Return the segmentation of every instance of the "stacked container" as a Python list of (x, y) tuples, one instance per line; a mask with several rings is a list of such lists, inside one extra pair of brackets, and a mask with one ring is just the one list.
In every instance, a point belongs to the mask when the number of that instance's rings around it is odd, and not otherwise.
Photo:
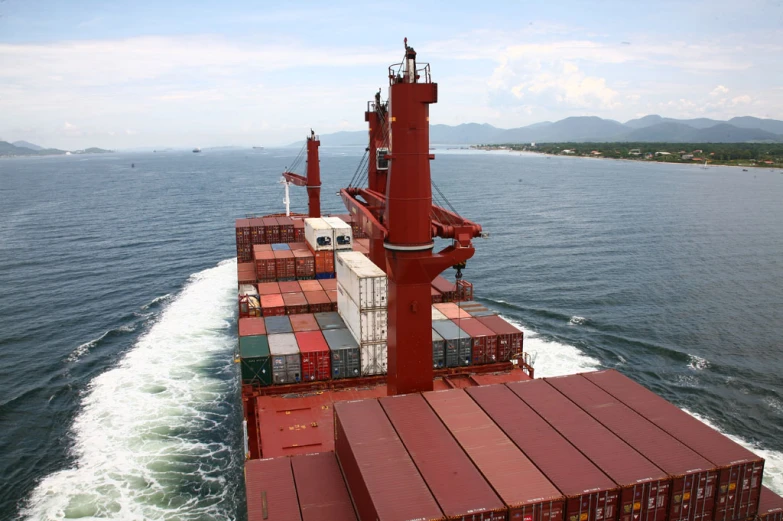
[(252, 261), (252, 246), (249, 219), (237, 219), (235, 224), (236, 238), (236, 246), (237, 258), (239, 263), (248, 262)]
[(307, 382), (314, 381), (329, 380), (331, 376), (331, 363), (329, 347), (322, 333), (318, 330), (314, 331), (299, 332), (295, 333), (296, 340), (300, 350), (302, 374), (302, 381)]
[(483, 364), (493, 363), (497, 361), (497, 353), (498, 335), (475, 318), (468, 318), (464, 319), (452, 320), (472, 338), (472, 364), (476, 365)]
[(333, 249), (336, 251), (350, 251), (353, 249), (352, 232), (351, 227), (338, 217), (324, 217), (323, 221), (331, 227), (332, 231), (332, 239)]
[(280, 334), (270, 334), (268, 337), (269, 350), (272, 361), (272, 379), (275, 384), (297, 383), (301, 381), (301, 366), (300, 353), (296, 338), (293, 333), (282, 333)]
[(326, 323), (322, 323), (320, 319), (318, 321), (322, 328), (322, 333), (329, 347), (330, 351), (332, 378), (337, 379), (356, 377), (360, 376), (361, 371), (361, 367), (359, 346), (347, 329), (334, 328), (328, 329), (326, 328), (336, 325), (344, 325), (336, 313), (317, 314), (318, 315), (336, 315), (337, 322), (330, 320)]
[(248, 220), (250, 227), (250, 237), (252, 245), (258, 245), (266, 243), (265, 228), (263, 222), (263, 218), (253, 218)]
[(237, 274), (238, 284), (250, 284), (255, 283), (256, 279), (256, 265), (252, 262), (239, 262), (237, 265)]
[(294, 225), (293, 220), (289, 217), (276, 217), (279, 229), (279, 242), (284, 243), (288, 243), (295, 242)]
[(447, 367), (457, 367), (470, 365), (472, 357), (471, 350), (472, 339), (467, 333), (460, 328), (452, 320), (438, 320), (433, 322), (433, 330), (445, 340), (445, 363)]
[(441, 302), (453, 302), (456, 298), (456, 293), (457, 289), (455, 284), (450, 282), (442, 276), (438, 275), (435, 279), (431, 284), (441, 295)]
[(361, 347), (362, 376), (385, 374), (387, 369), (387, 278), (385, 273), (360, 252), (344, 251), (337, 254), (337, 289), (338, 311), (354, 338)]
[(304, 227), (305, 229), (304, 219), (298, 218), (293, 220), (294, 228), (294, 242), (298, 242), (303, 243), (305, 242), (305, 232)]
[(270, 363), (270, 353), (268, 341), (266, 335), (256, 335), (252, 336), (244, 336), (239, 338), (239, 348), (241, 363), (241, 375), (244, 383), (257, 383), (263, 386), (271, 385), (272, 381), (272, 373)]
[(276, 280), (288, 281), (296, 279), (296, 264), (294, 254), (289, 248), (285, 250), (273, 251), (276, 265)]
[(499, 316), (495, 315), (477, 317), (480, 322), (498, 335), (497, 346), (497, 362), (509, 361), (513, 356), (520, 355), (523, 351), (523, 332), (512, 325)]
[(262, 219), (265, 230), (266, 243), (271, 244), (280, 243), (279, 225), (276, 218), (272, 217), (266, 217)]

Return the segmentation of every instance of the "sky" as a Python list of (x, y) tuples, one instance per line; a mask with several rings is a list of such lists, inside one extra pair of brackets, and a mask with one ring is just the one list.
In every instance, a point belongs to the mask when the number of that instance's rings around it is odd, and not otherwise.
[(402, 61), (404, 36), (417, 51), (419, 62), (429, 62), (439, 93), (438, 103), (430, 107), (430, 122), (454, 125), (476, 121), (507, 129), (574, 116), (597, 116), (623, 122), (652, 113), (675, 118), (755, 116), (783, 120), (783, 0), (595, 1), (521, 2), (386, 2), (249, 2), (46, 0), (0, 0), (0, 141), (26, 140), (40, 145), (72, 150), (93, 146), (115, 149), (147, 147), (272, 146), (303, 140), (311, 127), (320, 134), (367, 128), (362, 112), (379, 87), (387, 97), (389, 65)]

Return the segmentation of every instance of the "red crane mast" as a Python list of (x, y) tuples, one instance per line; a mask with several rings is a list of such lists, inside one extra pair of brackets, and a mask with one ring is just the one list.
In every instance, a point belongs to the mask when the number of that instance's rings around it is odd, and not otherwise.
[[(385, 263), (381, 265), (388, 273), (388, 360), (387, 391), (389, 395), (428, 391), (433, 389), (433, 374), (431, 332), (432, 323), (430, 309), (432, 280), (446, 268), (464, 263), (475, 252), (471, 239), (481, 234), (481, 226), (432, 204), (431, 179), (429, 161), (435, 158), (429, 154), (429, 105), (437, 101), (437, 84), (431, 82), (429, 64), (417, 69), (415, 50), (406, 43), (404, 61), (390, 67), (389, 110), (388, 118), (390, 151), (382, 158), (388, 160), (385, 193), (376, 187), (342, 189), (341, 195), (346, 206), (371, 236), (383, 240)], [(452, 238), (452, 245), (435, 254), (433, 237)], [(373, 120), (370, 116), (371, 134)]]
[(320, 170), (320, 163), (318, 149), (320, 145), (320, 140), (311, 128), (311, 134), (307, 138), (306, 146), (307, 150), (306, 171), (306, 177), (300, 175), (293, 172), (287, 171), (282, 174), (284, 179), (288, 182), (297, 186), (303, 186), (307, 188), (308, 196), (308, 217), (321, 217), (320, 204), (320, 193), (321, 189)]

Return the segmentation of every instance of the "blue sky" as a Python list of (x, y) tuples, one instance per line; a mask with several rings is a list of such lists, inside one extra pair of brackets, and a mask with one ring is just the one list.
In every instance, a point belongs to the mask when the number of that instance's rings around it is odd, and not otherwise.
[(783, 119), (782, 1), (675, 1), (623, 2), (606, 1), (512, 2), (393, 2), (376, 5), (352, 2), (212, 2), (156, 1), (114, 2), (49, 0), (0, 0), (0, 140), (24, 139), (48, 146), (73, 149), (96, 145), (110, 148), (285, 144), (302, 138), (311, 126), (320, 133), (364, 129), (363, 110), (379, 86), (386, 92), (387, 65), (401, 60), (404, 36), (417, 50), (421, 61), (431, 62), (433, 79), (439, 83), (439, 103), (431, 108), (431, 123), (453, 124), (477, 122), (508, 128), (588, 114), (623, 121), (651, 113), (680, 118), (701, 117), (724, 119), (744, 115)]

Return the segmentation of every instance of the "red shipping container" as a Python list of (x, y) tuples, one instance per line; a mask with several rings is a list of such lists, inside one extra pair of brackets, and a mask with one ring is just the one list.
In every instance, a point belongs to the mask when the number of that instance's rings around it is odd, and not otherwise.
[(500, 362), (509, 360), (514, 356), (523, 354), (523, 332), (518, 329), (497, 315), (476, 317), (479, 321), (497, 334), (498, 338), (497, 360)]
[(637, 383), (614, 370), (607, 370), (584, 374), (586, 378), (702, 456), (715, 465), (722, 468), (718, 481), (718, 489), (714, 517), (714, 521), (730, 521), (754, 517), (761, 489), (764, 460)]
[(313, 254), (315, 262), (315, 273), (335, 273), (334, 255), (334, 251), (328, 250), (313, 251), (308, 243), (308, 249)]
[(257, 254), (256, 261), (257, 280), (263, 282), (268, 282), (276, 280), (277, 274), (275, 252), (270, 251), (266, 252), (261, 252)]
[(309, 331), (305, 332), (296, 332), (295, 336), (299, 347), (302, 370), (302, 382), (330, 380), (331, 376), (331, 353), (328, 345), (321, 331)]
[(356, 516), (334, 452), (321, 453), (293, 456), (291, 460), (298, 498), (302, 517), (302, 521), (356, 521)]
[(301, 292), (301, 287), (297, 281), (284, 281), (277, 283), (280, 289), (280, 293), (290, 293)]
[(237, 263), (237, 274), (238, 284), (254, 284), (256, 281), (256, 269), (255, 264), (251, 262), (245, 263)]
[(315, 313), (332, 311), (333, 305), (325, 291), (321, 291), (314, 292), (305, 292), (304, 294), (308, 304), (311, 313)]
[(667, 517), (671, 480), (665, 473), (543, 380), (532, 380), (523, 382), (508, 383), (507, 387), (589, 459), (621, 488), (619, 506), (619, 521), (664, 521)]
[(264, 317), (273, 316), (281, 316), (286, 315), (286, 310), (284, 301), (282, 295), (278, 294), (274, 295), (264, 295), (260, 297), (261, 301), (261, 308)]
[(327, 292), (338, 289), (337, 288), (337, 280), (335, 279), (323, 279), (318, 281), (320, 284), (323, 290)]
[(338, 300), (337, 290), (329, 290), (331, 291), (326, 291), (327, 296), (332, 304), (332, 311), (336, 311), (337, 309), (337, 298)]
[(276, 272), (278, 280), (295, 279), (296, 277), (296, 265), (293, 253), (289, 250), (273, 251), (276, 262)]
[(251, 318), (240, 318), (238, 322), (238, 337), (260, 335), (265, 335), (266, 331), (264, 319), (260, 317), (255, 317)]
[(568, 521), (614, 521), (618, 514), (619, 489), (616, 484), (517, 396), (502, 384), (467, 388), (466, 391), (505, 433), (567, 498), (564, 519)]
[(315, 275), (315, 258), (311, 251), (307, 250), (293, 250), (293, 256), (294, 254), (296, 277), (299, 279), (312, 279)]
[(433, 287), (441, 293), (442, 297), (442, 302), (451, 302), (455, 300), (456, 296), (456, 285), (440, 275), (436, 277), (432, 283), (432, 287)]
[(277, 282), (264, 282), (257, 285), (260, 296), (266, 295), (279, 294), (281, 293), (279, 285)]
[(760, 493), (760, 498), (758, 512), (758, 516), (761, 521), (783, 521), (783, 499), (765, 486), (762, 486)]
[(306, 299), (303, 293), (299, 292), (297, 293), (284, 293), (282, 294), (286, 310), (286, 314), (291, 315), (306, 313), (310, 310)]
[(289, 243), (289, 249), (293, 251), (309, 251), (308, 247), (306, 243), (307, 242), (293, 242)]
[(580, 375), (545, 379), (551, 385), (657, 466), (672, 477), (671, 497), (667, 521), (710, 521), (712, 517), (718, 471), (711, 463)]
[(420, 394), (409, 394), (379, 399), (381, 404), (396, 431), (441, 509), (449, 520), (482, 521), (506, 521), (509, 509), (500, 499), (431, 408)]
[(253, 218), (248, 220), (250, 227), (250, 242), (255, 245), (265, 244), (266, 240), (265, 235), (265, 230), (262, 218)]
[(359, 521), (445, 520), (444, 516), (378, 402), (372, 399), (356, 401), (342, 401), (334, 403), (335, 424), (335, 450), (358, 514)]
[(563, 520), (564, 497), (557, 489), (509, 439), (501, 430), (462, 389), (423, 393), (424, 397), (509, 509), (509, 521), (559, 521)]
[(439, 303), (443, 302), (443, 298), (441, 293), (435, 288), (431, 286), (431, 302), (432, 304)]
[(256, 244), (252, 246), (253, 256), (254, 261), (262, 252), (271, 252), (272, 250), (271, 245), (267, 244)]
[(450, 319), (471, 318), (470, 314), (463, 310), (455, 303), (448, 302), (446, 303), (442, 303), (434, 304), (433, 306)]
[(245, 479), (248, 515), (248, 521), (297, 521), (301, 519), (299, 503), (291, 466), (291, 460), (287, 458), (275, 458), (273, 459), (256, 459), (248, 460), (245, 464)]
[(250, 223), (249, 219), (237, 219), (235, 223), (236, 241), (237, 245), (244, 244), (251, 244), (251, 236)]
[(498, 339), (497, 334), (474, 318), (464, 318), (452, 321), (472, 338), (472, 364), (476, 365), (481, 364), (494, 363), (497, 359), (497, 349)]
[(280, 240), (281, 243), (286, 243), (295, 242), (294, 227), (293, 220), (289, 217), (278, 217), (277, 220), (279, 228)]
[(294, 315), (289, 317), (293, 332), (321, 331), (317, 321), (312, 313), (305, 313), (307, 314)]
[(323, 291), (322, 287), (318, 280), (300, 280), (299, 283), (302, 292), (306, 292), (319, 291)]
[(273, 244), (280, 243), (280, 239), (279, 226), (276, 218), (272, 217), (267, 217), (263, 219), (263, 223), (265, 228), (266, 243)]
[(298, 243), (305, 243), (305, 234), (304, 230), (305, 228), (305, 224), (303, 219), (299, 218), (300, 219), (294, 219), (294, 241)]

